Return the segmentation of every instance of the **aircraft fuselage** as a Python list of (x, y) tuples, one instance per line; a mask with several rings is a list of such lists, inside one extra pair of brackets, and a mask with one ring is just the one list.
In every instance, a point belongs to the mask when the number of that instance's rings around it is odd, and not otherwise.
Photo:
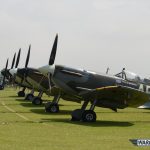
[[(146, 83), (136, 82), (131, 82), (121, 78), (104, 74), (97, 74), (97, 73), (84, 70), (76, 69), (63, 66), (56, 65), (55, 67), (55, 71), (52, 78), (55, 85), (62, 89), (65, 93), (70, 93), (68, 94), (76, 95), (79, 97), (83, 98), (82, 95), (82, 93), (87, 91), (91, 91), (95, 89), (104, 87), (113, 86), (123, 86), (139, 90), (146, 92), (148, 92), (150, 89), (149, 85), (144, 84)], [(139, 106), (145, 103), (145, 101), (139, 100), (133, 102), (132, 100), (131, 100), (126, 103), (125, 103), (124, 99), (115, 99), (115, 93), (110, 100), (110, 95), (107, 99), (105, 96), (105, 99), (99, 99), (97, 106), (103, 107), (118, 108), (124, 108), (128, 106), (135, 107)], [(91, 101), (93, 101), (92, 98)]]

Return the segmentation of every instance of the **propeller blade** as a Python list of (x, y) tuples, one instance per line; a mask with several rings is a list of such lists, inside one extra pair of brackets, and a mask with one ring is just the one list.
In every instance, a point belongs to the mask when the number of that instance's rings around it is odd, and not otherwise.
[(49, 61), (49, 65), (53, 65), (55, 60), (57, 48), (58, 36), (58, 34), (56, 34), (56, 35), (52, 49)]
[(13, 59), (11, 69), (13, 69), (15, 62), (16, 54), (15, 52)]
[(26, 60), (25, 67), (26, 69), (27, 67), (29, 62), (30, 54), (31, 45), (29, 45), (29, 48)]
[(5, 70), (7, 70), (8, 66), (8, 63), (9, 59), (7, 59)]
[(28, 53), (27, 56), (25, 65), (25, 69), (23, 75), (23, 77), (21, 79), (21, 85), (23, 82), (24, 80), (25, 82), (28, 75), (28, 67), (27, 69), (28, 65), (30, 56), (31, 45), (29, 45)]
[(16, 63), (15, 68), (17, 68), (19, 63), (20, 59), (21, 48), (20, 47), (18, 54)]

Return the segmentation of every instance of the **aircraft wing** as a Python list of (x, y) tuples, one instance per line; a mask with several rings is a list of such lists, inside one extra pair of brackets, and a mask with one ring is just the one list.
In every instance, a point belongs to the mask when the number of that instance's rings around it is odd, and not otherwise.
[(124, 86), (107, 86), (105, 87), (97, 88), (92, 90), (81, 93), (81, 95), (84, 99), (88, 99), (87, 98), (92, 101), (92, 100), (97, 99), (99, 101), (103, 101), (103, 103), (108, 102), (106, 103), (115, 104), (116, 102), (116, 108), (118, 104), (123, 107), (123, 105), (126, 106), (136, 107), (140, 106), (149, 100), (150, 96), (150, 95), (144, 92), (137, 89), (132, 88)]

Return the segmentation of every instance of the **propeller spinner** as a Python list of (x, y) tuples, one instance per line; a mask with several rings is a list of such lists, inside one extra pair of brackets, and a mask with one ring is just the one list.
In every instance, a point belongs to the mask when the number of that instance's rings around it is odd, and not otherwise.
[(15, 62), (16, 54), (15, 52), (13, 59), (11, 69), (13, 69)]

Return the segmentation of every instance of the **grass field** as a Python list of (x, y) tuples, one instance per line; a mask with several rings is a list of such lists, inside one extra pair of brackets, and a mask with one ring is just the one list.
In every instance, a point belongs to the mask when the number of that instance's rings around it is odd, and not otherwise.
[[(128, 139), (146, 138), (150, 139), (150, 110), (141, 110), (137, 109), (129, 108), (123, 110), (119, 110), (118, 113), (112, 112), (111, 110), (102, 108), (96, 108), (95, 110), (97, 114), (97, 122), (93, 123), (71, 122), (70, 120), (71, 116), (70, 115), (72, 110), (79, 108), (81, 105), (76, 103), (63, 101), (62, 99), (60, 102), (60, 113), (56, 114), (48, 114), (44, 112), (44, 106), (33, 106), (31, 102), (25, 101), (21, 98), (16, 97), (17, 90), (7, 88), (9, 89), (0, 92), (0, 150), (78, 150), (115, 150), (150, 149), (150, 147), (137, 147), (132, 144)], [(43, 99), (51, 99), (46, 96), (44, 96)]]

